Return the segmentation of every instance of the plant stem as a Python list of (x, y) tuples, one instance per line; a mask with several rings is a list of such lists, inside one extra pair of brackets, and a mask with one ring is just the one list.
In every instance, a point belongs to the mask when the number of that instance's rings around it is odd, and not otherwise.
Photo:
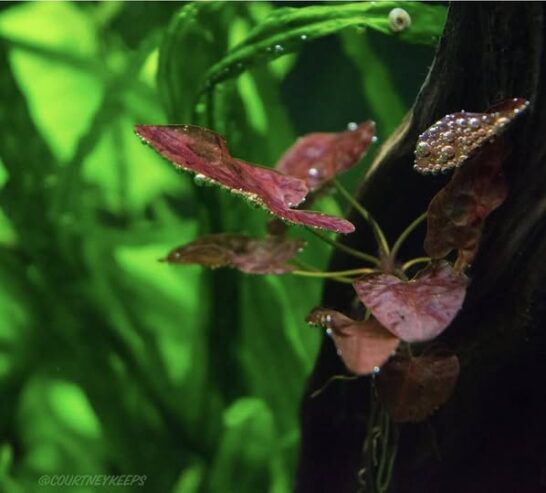
[[(341, 276), (334, 273), (323, 272), (313, 266), (302, 261), (301, 260), (293, 259), (292, 262), (299, 267), (305, 270), (299, 270), (291, 271), (290, 274), (308, 277), (327, 278), (331, 278), (336, 281), (348, 284), (352, 284), (353, 280), (350, 278)], [(334, 274), (332, 275), (324, 275), (326, 274)]]
[(363, 252), (361, 252), (329, 238), (327, 235), (320, 232), (312, 228), (308, 227), (306, 229), (319, 238), (323, 241), (329, 244), (335, 248), (355, 257), (361, 259), (365, 260), (375, 265), (379, 265), (380, 261), (378, 258)]
[(367, 268), (361, 268), (359, 269), (354, 269), (342, 271), (328, 271), (330, 272), (299, 270), (293, 271), (290, 273), (297, 275), (312, 277), (317, 277), (328, 278), (333, 277), (355, 275), (362, 274), (366, 274), (378, 272), (377, 269)]
[(404, 272), (414, 265), (421, 263), (426, 263), (431, 261), (431, 257), (419, 257), (412, 259), (403, 264), (401, 268)]
[(310, 395), (310, 399), (314, 399), (323, 392), (329, 385), (335, 381), (350, 381), (355, 380), (361, 377), (361, 375), (334, 375), (327, 380), (320, 388), (316, 390)]
[(419, 216), (411, 223), (408, 226), (400, 235), (394, 244), (391, 253), (391, 257), (394, 261), (398, 252), (398, 251), (404, 242), (408, 237), (427, 217), (427, 212), (425, 212)]
[(386, 256), (389, 255), (389, 246), (385, 236), (382, 230), (371, 214), (356, 200), (340, 182), (333, 178), (332, 182), (336, 188), (351, 205), (356, 209), (366, 222), (370, 225), (379, 248), (382, 254)]

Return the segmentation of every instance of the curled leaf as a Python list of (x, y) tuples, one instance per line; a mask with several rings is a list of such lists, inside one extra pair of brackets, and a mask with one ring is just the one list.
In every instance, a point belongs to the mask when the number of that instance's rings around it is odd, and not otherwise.
[(527, 99), (515, 98), (503, 102), (493, 107), (485, 113), (474, 113), (460, 112), (447, 115), (441, 119), (419, 136), (415, 152), (415, 160), (414, 169), (422, 173), (435, 173), (448, 170), (460, 166), (488, 141), (502, 133), (511, 121), (529, 106)]
[(172, 250), (164, 260), (169, 263), (184, 264), (196, 263), (207, 267), (214, 268), (227, 266), (235, 268), (243, 272), (254, 274), (282, 274), (294, 270), (294, 266), (286, 263), (301, 251), (305, 244), (303, 241), (269, 236), (264, 239), (257, 239), (235, 234), (222, 233), (204, 236), (186, 245)]
[(502, 164), (508, 151), (507, 145), (501, 140), (489, 144), (463, 168), (457, 170), (448, 184), (438, 192), (429, 204), (427, 220), (427, 232), (424, 243), (424, 248), (428, 255), (435, 259), (443, 258), (454, 249), (459, 249), (459, 259), (466, 264), (471, 262), (478, 248), (484, 221), (489, 214), (503, 203), (508, 193), (508, 186), (502, 172)]
[(413, 358), (396, 358), (388, 362), (382, 369), (376, 380), (378, 395), (393, 420), (397, 422), (416, 422), (423, 421), (432, 414), (449, 399), (455, 387), (460, 369), (459, 361), (456, 355), (429, 355)]
[(265, 208), (275, 215), (289, 222), (313, 227), (326, 229), (339, 233), (350, 233), (354, 231), (354, 227), (348, 220), (315, 212), (290, 209), (302, 203), (309, 191), (303, 180), (283, 175), (273, 170), (252, 165), (231, 156), (224, 140), (221, 136), (207, 129), (189, 125), (135, 125), (135, 131), (142, 140), (153, 147), (157, 152), (180, 168), (196, 173), (196, 177), (203, 181), (219, 185), (243, 196), (249, 200)]
[(304, 180), (310, 191), (315, 191), (338, 174), (349, 169), (355, 165), (362, 159), (373, 139), (375, 131), (375, 124), (372, 120), (358, 125), (350, 123), (349, 130), (336, 133), (312, 133), (298, 139), (294, 145), (288, 149), (276, 165), (276, 169), (283, 174)]
[(333, 339), (340, 356), (348, 370), (356, 374), (367, 374), (375, 372), (382, 366), (398, 347), (400, 341), (389, 332), (374, 318), (364, 321), (355, 321), (337, 311), (323, 308), (315, 308), (306, 319), (309, 324), (325, 327)]
[(360, 299), (383, 326), (399, 338), (407, 342), (419, 342), (432, 339), (440, 334), (451, 322), (463, 304), (468, 281), (465, 275), (456, 271), (446, 262), (439, 262), (430, 266), (419, 273), (417, 277), (410, 281), (404, 281), (393, 275), (387, 274), (372, 274), (364, 276), (356, 280), (353, 285)]

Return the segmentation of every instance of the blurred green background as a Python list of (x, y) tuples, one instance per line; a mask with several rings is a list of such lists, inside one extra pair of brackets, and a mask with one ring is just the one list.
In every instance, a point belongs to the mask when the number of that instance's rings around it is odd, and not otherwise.
[[(263, 234), (268, 216), (226, 193), (198, 186), (139, 142), (132, 130), (134, 123), (196, 123), (226, 135), (233, 156), (270, 166), (299, 135), (313, 131), (340, 131), (351, 121), (376, 120), (380, 144), (400, 121), (411, 104), (427, 71), (447, 12), (444, 5), (401, 4), (412, 15), (412, 28), (398, 35), (388, 30), (388, 14), (394, 2), (359, 4), (236, 2), (165, 3), (146, 2), (2, 3), (0, 15), (0, 492), (72, 492), (109, 491), (282, 493), (290, 491), (297, 462), (299, 402), (322, 336), (303, 322), (306, 315), (320, 300), (321, 284), (314, 280), (286, 277), (255, 277), (228, 271), (207, 272), (196, 266), (176, 267), (157, 262), (170, 249), (211, 230)], [(41, 474), (139, 474), (147, 477), (144, 487), (45, 487), (37, 483)], [(330, 249), (300, 228), (292, 233), (309, 241), (303, 259), (325, 268)], [(317, 209), (341, 215), (344, 207), (332, 194), (315, 203)], [(376, 150), (342, 179), (352, 189)]]

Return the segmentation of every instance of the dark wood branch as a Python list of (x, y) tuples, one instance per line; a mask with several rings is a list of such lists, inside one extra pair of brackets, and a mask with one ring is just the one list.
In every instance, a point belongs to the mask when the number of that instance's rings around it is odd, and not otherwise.
[[(401, 426), (400, 445), (391, 491), (400, 492), (537, 492), (546, 486), (546, 349), (546, 103), (545, 5), (541, 3), (494, 3), (460, 2), (451, 5), (445, 31), (429, 74), (409, 116), (392, 139), (387, 142), (360, 190), (360, 200), (374, 214), (392, 241), (408, 223), (425, 210), (431, 198), (448, 178), (423, 176), (412, 171), (413, 151), (418, 135), (443, 115), (459, 110), (482, 111), (503, 98), (524, 97), (532, 102), (531, 108), (508, 133), (515, 147), (504, 168), (511, 187), (507, 202), (488, 218), (478, 257), (469, 272), (472, 282), (462, 312), (441, 338), (459, 354), (463, 371), (454, 397), (426, 424)], [(296, 491), (350, 493), (357, 491), (357, 477), (365, 431), (370, 380), (335, 383), (314, 400), (308, 395), (333, 375), (345, 372), (330, 340), (325, 339), (302, 403), (302, 446)], [(323, 303), (349, 313), (354, 311), (354, 294), (350, 286), (326, 285)], [(374, 242), (364, 223), (353, 214), (351, 218), (357, 225), (357, 232), (346, 239), (347, 245), (370, 252)], [(401, 253), (402, 259), (422, 255), (423, 230), (413, 235)], [(354, 267), (355, 260), (339, 253), (332, 261), (332, 271)], [(439, 461), (432, 442), (438, 445), (441, 457)]]

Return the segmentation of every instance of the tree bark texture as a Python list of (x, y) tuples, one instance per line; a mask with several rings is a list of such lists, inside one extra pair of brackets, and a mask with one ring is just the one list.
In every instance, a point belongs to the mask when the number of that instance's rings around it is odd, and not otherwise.
[[(522, 97), (531, 101), (530, 109), (507, 132), (514, 148), (503, 167), (511, 188), (506, 202), (487, 219), (479, 251), (468, 273), (471, 281), (463, 309), (441, 338), (461, 359), (461, 375), (452, 399), (425, 423), (400, 425), (399, 447), (390, 492), (458, 492), (533, 493), (546, 491), (546, 56), (545, 3), (458, 2), (451, 5), (444, 33), (429, 73), (408, 117), (382, 149), (360, 188), (359, 201), (370, 210), (392, 240), (428, 206), (429, 201), (450, 177), (421, 175), (412, 170), (413, 152), (418, 135), (446, 114), (462, 110), (481, 112), (502, 99)], [(346, 373), (330, 339), (325, 338), (301, 406), (302, 444), (296, 492), (354, 493), (359, 490), (357, 476), (361, 461), (370, 391), (370, 378), (332, 383), (315, 399), (309, 395), (334, 375)], [(328, 283), (324, 293), (323, 305), (355, 315), (354, 291), (350, 285)], [(366, 225), (354, 212), (350, 218), (357, 226), (357, 232), (344, 240), (349, 246), (369, 252), (375, 250), (373, 238)], [(403, 260), (423, 255), (422, 243), (425, 227), (414, 233), (399, 255)], [(338, 252), (332, 260), (331, 271), (358, 267), (354, 259)]]

